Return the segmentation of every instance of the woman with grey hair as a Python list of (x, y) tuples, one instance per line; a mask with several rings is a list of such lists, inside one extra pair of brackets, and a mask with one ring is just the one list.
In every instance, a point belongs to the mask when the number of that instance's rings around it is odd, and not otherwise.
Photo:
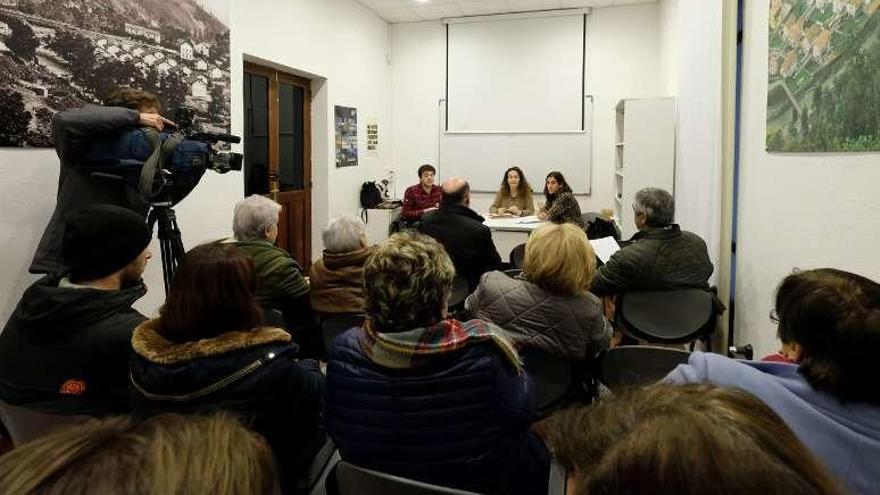
[(517, 352), (499, 327), (481, 320), (459, 321), (447, 316), (447, 304), (456, 270), (442, 245), (428, 236), (412, 232), (396, 234), (373, 249), (364, 266), (366, 310), (369, 317), (363, 327), (351, 329), (337, 338), (330, 350), (325, 391), (325, 412), (330, 433), (343, 458), (356, 465), (422, 481), (476, 492), (538, 495), (547, 493), (550, 454), (539, 438), (528, 430), (536, 415), (534, 384), (522, 368)]
[(257, 284), (257, 297), (262, 307), (280, 310), (284, 317), (286, 328), (292, 332), (296, 340), (302, 344), (303, 333), (308, 333), (311, 326), (312, 314), (309, 302), (309, 286), (303, 276), (301, 267), (291, 255), (284, 250), (274, 245), (278, 234), (278, 223), (281, 206), (271, 199), (258, 195), (251, 195), (237, 203), (234, 209), (233, 230), (237, 246), (253, 261)]
[(364, 313), (363, 266), (371, 251), (368, 245), (364, 224), (359, 218), (352, 215), (343, 215), (330, 220), (323, 230), (322, 234), (324, 249), (322, 258), (313, 263), (310, 270), (310, 282), (311, 286), (310, 297), (312, 309), (321, 316), (326, 315)]

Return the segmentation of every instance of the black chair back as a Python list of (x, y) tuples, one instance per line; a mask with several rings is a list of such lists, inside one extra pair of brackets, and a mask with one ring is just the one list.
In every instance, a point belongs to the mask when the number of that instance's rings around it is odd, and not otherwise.
[(520, 268), (516, 268), (512, 269), (507, 269), (502, 272), (512, 278), (516, 278), (517, 277), (522, 273), (522, 269)]
[(392, 475), (356, 466), (343, 460), (338, 463), (329, 474), (325, 483), (327, 495), (385, 495), (389, 494), (400, 495), (477, 495), (475, 493), (434, 485)]
[(525, 347), (520, 352), (525, 369), (534, 379), (536, 388), (539, 416), (545, 417), (557, 408), (565, 404), (572, 396), (576, 382), (576, 372), (574, 363), (536, 348)]
[(679, 365), (687, 363), (690, 353), (684, 350), (644, 345), (637, 346), (620, 346), (606, 350), (600, 359), (600, 366), (599, 381), (613, 392), (628, 388), (652, 384), (662, 379)]
[(366, 318), (365, 314), (341, 314), (325, 318), (321, 323), (321, 332), (325, 350), (329, 352), (333, 342), (337, 337), (349, 329), (362, 326)]
[(522, 268), (524, 263), (525, 249), (525, 244), (520, 244), (512, 249), (509, 255), (510, 263), (516, 268)]
[(628, 291), (621, 295), (618, 302), (618, 314), (625, 326), (624, 331), (636, 337), (649, 342), (670, 344), (690, 342), (702, 337), (706, 337), (714, 331), (717, 315), (713, 293), (700, 289), (684, 289), (667, 291)]
[(456, 309), (463, 306), (465, 300), (469, 293), (469, 288), (467, 279), (457, 275), (453, 280), (453, 284), (452, 291), (448, 305), (449, 309)]

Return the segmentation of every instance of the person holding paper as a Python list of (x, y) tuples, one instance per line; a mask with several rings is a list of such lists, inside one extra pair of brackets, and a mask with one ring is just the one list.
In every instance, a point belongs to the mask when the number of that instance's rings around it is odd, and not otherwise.
[(544, 194), (546, 202), (538, 214), (538, 218), (543, 221), (550, 221), (557, 224), (568, 223), (572, 223), (583, 229), (585, 226), (579, 204), (573, 194), (572, 190), (561, 173), (557, 171), (552, 171), (546, 176), (545, 183)]
[(564, 359), (579, 361), (591, 358), (608, 347), (612, 332), (611, 326), (603, 316), (603, 304), (588, 289), (596, 270), (596, 258), (584, 231), (571, 224), (541, 226), (531, 234), (526, 245), (523, 272), (516, 279), (496, 270), (483, 275), (479, 287), (465, 300), (465, 308), (478, 318), (491, 321), (504, 329), (514, 342), (525, 347), (534, 347)]
[(639, 231), (634, 235), (629, 244), (618, 251), (599, 269), (591, 289), (594, 294), (601, 296), (618, 294), (628, 290), (671, 290), (685, 288), (709, 289), (708, 280), (715, 268), (709, 258), (705, 241), (693, 233), (681, 230), (679, 225), (673, 223), (674, 211), (674, 202), (670, 192), (655, 188), (646, 188), (637, 192), (634, 199), (635, 223)]
[(534, 211), (534, 204), (532, 190), (522, 170), (519, 167), (515, 166), (507, 169), (505, 173), (499, 190), (496, 195), (490, 210), (490, 216), (508, 216), (519, 217), (532, 215)]

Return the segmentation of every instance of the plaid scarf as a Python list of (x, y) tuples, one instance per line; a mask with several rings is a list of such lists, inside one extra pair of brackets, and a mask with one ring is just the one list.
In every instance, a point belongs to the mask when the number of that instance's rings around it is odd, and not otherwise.
[(427, 328), (421, 327), (398, 333), (381, 333), (373, 328), (369, 320), (365, 322), (361, 336), (361, 346), (365, 353), (373, 362), (389, 368), (400, 369), (414, 368), (436, 356), (444, 355), (462, 348), (471, 343), (487, 341), (498, 347), (508, 362), (512, 364), (518, 373), (522, 373), (522, 363), (512, 343), (503, 335), (503, 331), (491, 323), (476, 319), (463, 322), (453, 319), (447, 319)]

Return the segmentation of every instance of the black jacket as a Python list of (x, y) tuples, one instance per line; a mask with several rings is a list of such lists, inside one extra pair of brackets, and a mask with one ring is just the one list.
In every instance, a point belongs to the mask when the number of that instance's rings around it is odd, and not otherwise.
[(632, 243), (615, 253), (606, 264), (599, 268), (590, 288), (594, 294), (602, 296), (621, 293), (627, 290), (671, 290), (683, 288), (695, 288), (708, 289), (708, 280), (714, 269), (708, 254), (705, 242), (698, 235), (685, 231), (681, 231), (677, 223), (665, 228), (654, 228), (639, 232), (633, 236)]
[(88, 105), (84, 107), (57, 113), (53, 121), (53, 140), (61, 163), (56, 203), (56, 207), (42, 236), (29, 269), (31, 273), (47, 273), (62, 274), (68, 270), (63, 260), (61, 250), (64, 228), (64, 215), (96, 203), (111, 204), (128, 208), (145, 216), (150, 206), (137, 196), (136, 185), (128, 185), (117, 179), (93, 178), (83, 164), (83, 156), (91, 138), (100, 135), (104, 136), (137, 126), (140, 112), (128, 108)]
[(501, 259), (492, 240), (491, 230), (483, 224), (484, 218), (466, 206), (462, 205), (450, 205), (441, 208), (423, 216), (420, 227), (421, 231), (434, 238), (442, 244), (453, 261), (458, 275), (468, 280), (469, 292), (476, 288), (483, 273), (497, 269), (501, 266)]
[(132, 331), (147, 318), (130, 306), (147, 292), (143, 284), (131, 288), (113, 291), (87, 288), (59, 287), (59, 277), (46, 276), (27, 289), (0, 336), (0, 397), (6, 402), (52, 413), (100, 415), (110, 413), (124, 413), (129, 411), (127, 374)]
[(178, 343), (167, 340), (159, 332), (159, 320), (151, 320), (138, 327), (130, 341), (134, 351), (131, 362), (131, 397), (135, 414), (146, 416), (170, 412), (189, 414), (209, 413), (222, 410), (241, 416), (256, 431), (266, 438), (275, 455), (284, 493), (296, 493), (295, 482), (309, 466), (326, 439), (320, 417), (324, 380), (316, 362), (296, 359), (297, 348), (288, 333), (278, 328), (264, 327), (246, 331), (227, 332), (210, 339)]

